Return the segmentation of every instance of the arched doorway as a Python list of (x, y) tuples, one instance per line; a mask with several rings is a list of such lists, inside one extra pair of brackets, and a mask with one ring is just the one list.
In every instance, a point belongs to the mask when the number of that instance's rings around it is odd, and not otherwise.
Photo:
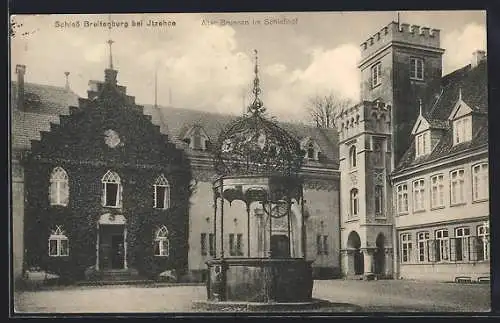
[(384, 273), (385, 269), (385, 236), (381, 233), (379, 233), (376, 239), (376, 250), (374, 254), (374, 272), (376, 275), (380, 275)]
[(363, 274), (364, 270), (364, 262), (363, 255), (360, 250), (361, 246), (361, 241), (359, 236), (356, 231), (352, 231), (349, 235), (348, 237), (347, 246), (349, 249), (353, 250), (353, 254), (352, 256), (354, 259), (353, 263), (354, 267), (354, 274), (358, 275)]

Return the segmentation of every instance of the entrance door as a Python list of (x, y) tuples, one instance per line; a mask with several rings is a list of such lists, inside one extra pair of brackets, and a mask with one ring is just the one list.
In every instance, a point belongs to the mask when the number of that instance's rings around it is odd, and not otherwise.
[(124, 268), (124, 260), (123, 235), (113, 235), (111, 238), (111, 248), (112, 256), (111, 265), (113, 269), (120, 269)]
[(290, 244), (289, 239), (287, 235), (272, 235), (271, 238), (271, 257), (274, 258), (286, 258), (290, 257)]
[(364, 260), (363, 253), (358, 249), (357, 248), (354, 252), (354, 270), (356, 275), (358, 275), (363, 274), (364, 270)]
[(99, 268), (104, 270), (109, 269), (124, 269), (124, 225), (99, 225)]

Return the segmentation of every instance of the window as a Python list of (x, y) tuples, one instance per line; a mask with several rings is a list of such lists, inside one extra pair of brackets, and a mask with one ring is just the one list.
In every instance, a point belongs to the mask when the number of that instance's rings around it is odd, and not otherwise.
[(326, 235), (317, 235), (317, 255), (328, 255), (328, 236)]
[(489, 198), (489, 186), (488, 167), (488, 163), (483, 163), (478, 165), (473, 166), (472, 170), (473, 176), (473, 200), (475, 201), (487, 199)]
[(351, 215), (353, 216), (358, 215), (359, 205), (358, 190), (355, 188), (353, 188), (350, 193), (351, 209)]
[(408, 211), (408, 189), (407, 184), (401, 184), (397, 186), (397, 210), (398, 214), (407, 213)]
[(417, 233), (417, 238), (418, 258), (419, 262), (429, 261), (429, 251), (428, 247), (429, 241), (429, 232), (421, 232)]
[(383, 165), (383, 155), (382, 144), (382, 140), (378, 139), (374, 139), (373, 148), (373, 161), (375, 166), (379, 166)]
[(407, 233), (403, 233), (405, 234), (401, 234), (401, 253), (402, 257), (401, 258), (401, 262), (404, 263), (410, 262), (412, 251), (412, 249), (411, 234)]
[(454, 144), (457, 144), (469, 141), (472, 139), (472, 131), (471, 118), (469, 115), (468, 117), (464, 117), (457, 120), (453, 122), (453, 132)]
[(489, 225), (490, 224), (486, 223), (477, 227), (477, 239), (476, 248), (477, 260), (480, 261), (489, 260)]
[(435, 253), (435, 260), (438, 261), (448, 260), (449, 248), (449, 240), (448, 231), (446, 230), (437, 230), (435, 233), (436, 242), (435, 247), (436, 248)]
[(211, 256), (215, 256), (215, 235), (212, 233), (210, 233), (209, 236), (209, 255)]
[(152, 207), (159, 209), (168, 209), (170, 205), (170, 188), (167, 180), (163, 174), (156, 179), (154, 186), (154, 206)]
[(109, 171), (102, 177), (103, 193), (102, 198), (103, 206), (110, 207), (119, 207), (121, 204), (121, 199), (122, 191), (121, 180), (117, 173)]
[(69, 198), (69, 193), (68, 176), (65, 170), (61, 167), (57, 167), (53, 169), (50, 178), (50, 186), (49, 195), (50, 205), (54, 205), (67, 206)]
[(464, 172), (463, 168), (458, 170), (452, 171), (450, 174), (450, 187), (451, 185), (450, 194), (451, 205), (457, 204), (466, 202), (465, 201), (464, 184)]
[(354, 144), (349, 150), (349, 154), (350, 166), (351, 168), (355, 168), (357, 163), (357, 156), (356, 147)]
[(455, 231), (455, 237), (454, 241), (455, 247), (455, 260), (457, 261), (461, 261), (465, 260), (470, 259), (469, 253), (470, 235), (470, 229), (466, 227), (462, 228), (457, 228)]
[(63, 230), (62, 226), (57, 225), (55, 230), (52, 230), (51, 234), (49, 238), (49, 256), (56, 257), (69, 256), (69, 244), (68, 239)]
[(441, 174), (431, 177), (431, 207), (434, 208), (443, 207), (444, 205), (444, 176)]
[(232, 256), (241, 256), (243, 255), (242, 244), (243, 240), (242, 242), (243, 235), (241, 234), (229, 234), (230, 254)]
[(155, 256), (169, 257), (169, 246), (168, 231), (165, 225), (161, 227), (156, 230), (154, 245), (155, 246), (154, 251)]
[(413, 207), (414, 211), (421, 211), (425, 209), (425, 183), (424, 179), (420, 179), (413, 182)]
[(371, 71), (372, 88), (373, 88), (381, 84), (381, 63), (379, 62), (372, 66)]
[(205, 233), (201, 233), (200, 241), (201, 245), (201, 255), (207, 255), (207, 234)]
[(424, 156), (425, 155), (430, 153), (430, 135), (429, 131), (426, 131), (422, 133), (417, 135), (416, 134), (416, 140), (415, 144), (416, 152), (416, 157)]
[(381, 215), (383, 212), (383, 186), (379, 185), (376, 185), (375, 188), (375, 211), (376, 215)]
[(419, 58), (410, 58), (410, 78), (412, 79), (419, 80), (423, 80), (424, 78), (424, 64), (423, 59)]

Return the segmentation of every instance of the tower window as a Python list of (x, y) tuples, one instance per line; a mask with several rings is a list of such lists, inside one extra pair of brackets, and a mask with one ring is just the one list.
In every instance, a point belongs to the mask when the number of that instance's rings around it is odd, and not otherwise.
[(423, 59), (419, 58), (410, 58), (410, 78), (412, 79), (419, 80), (423, 80), (424, 78), (424, 73), (423, 68), (424, 70), (424, 64)]
[(371, 70), (371, 74), (372, 88), (373, 88), (381, 84), (381, 63), (379, 62), (372, 66)]
[(350, 212), (352, 216), (358, 215), (359, 208), (359, 204), (358, 191), (356, 188), (353, 188), (350, 193), (351, 208), (351, 212)]
[(349, 158), (350, 166), (351, 168), (355, 168), (357, 163), (357, 156), (356, 147), (354, 144), (349, 150)]
[(383, 186), (379, 185), (376, 185), (375, 188), (375, 211), (376, 215), (380, 215), (379, 216), (383, 214)]

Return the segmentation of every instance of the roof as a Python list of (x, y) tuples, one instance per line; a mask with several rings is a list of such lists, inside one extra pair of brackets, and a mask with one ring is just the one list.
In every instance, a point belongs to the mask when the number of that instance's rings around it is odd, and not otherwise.
[[(26, 83), (25, 88), (26, 108), (22, 111), (16, 108), (12, 108), (12, 144), (15, 149), (30, 149), (30, 140), (40, 140), (40, 131), (49, 131), (51, 123), (59, 123), (59, 115), (68, 115), (70, 106), (78, 107), (79, 96), (63, 87)], [(220, 133), (227, 125), (238, 117), (234, 115), (213, 113), (181, 108), (159, 106), (155, 107), (146, 103), (143, 107), (143, 114), (151, 116), (153, 124), (160, 126), (160, 131), (168, 136), (170, 140), (184, 149), (189, 149), (188, 145), (182, 141), (182, 135), (194, 125), (198, 125), (204, 130), (211, 141), (216, 142)], [(335, 129), (322, 129), (306, 125), (280, 122), (278, 123), (293, 136), (299, 140), (309, 137), (317, 143), (328, 162), (338, 163), (337, 133)], [(12, 106), (15, 107), (17, 102), (16, 98), (17, 84), (12, 81)]]
[[(483, 146), (488, 143), (488, 118), (487, 120), (488, 105), (487, 62), (484, 60), (477, 67), (473, 68), (468, 65), (447, 75), (442, 78), (442, 92), (436, 100), (427, 105), (429, 108), (425, 114), (426, 120), (430, 123), (432, 128), (441, 129), (439, 141), (430, 154), (415, 159), (415, 146), (414, 139), (408, 149), (403, 155), (394, 172), (402, 172), (405, 168), (433, 161), (444, 156), (449, 155)], [(471, 141), (455, 145), (453, 145), (453, 131), (447, 120), (460, 96), (461, 91), (461, 98), (478, 116), (477, 121), (473, 122), (473, 137)]]
[[(144, 114), (151, 115), (153, 123), (159, 126), (161, 131), (169, 135), (170, 139), (177, 144), (182, 145), (187, 149), (187, 145), (182, 140), (182, 135), (192, 126), (200, 126), (204, 130), (211, 141), (216, 142), (221, 131), (233, 121), (239, 117), (235, 115), (214, 113), (181, 108), (159, 106), (155, 108), (153, 105), (144, 105)], [(325, 129), (297, 123), (283, 122), (277, 122), (280, 126), (298, 140), (308, 137), (318, 144), (322, 153), (328, 161), (338, 163), (338, 138), (336, 129), (331, 128)]]
[[(25, 83), (25, 107), (22, 111), (15, 108), (12, 109), (11, 117), (12, 147), (19, 149), (29, 149), (31, 145), (31, 140), (36, 140), (40, 139), (40, 132), (50, 130), (50, 123), (59, 123), (59, 115), (69, 115), (69, 106), (78, 106), (78, 96), (70, 90), (63, 87), (44, 85), (29, 83)], [(11, 107), (17, 107), (17, 82), (11, 82)]]

